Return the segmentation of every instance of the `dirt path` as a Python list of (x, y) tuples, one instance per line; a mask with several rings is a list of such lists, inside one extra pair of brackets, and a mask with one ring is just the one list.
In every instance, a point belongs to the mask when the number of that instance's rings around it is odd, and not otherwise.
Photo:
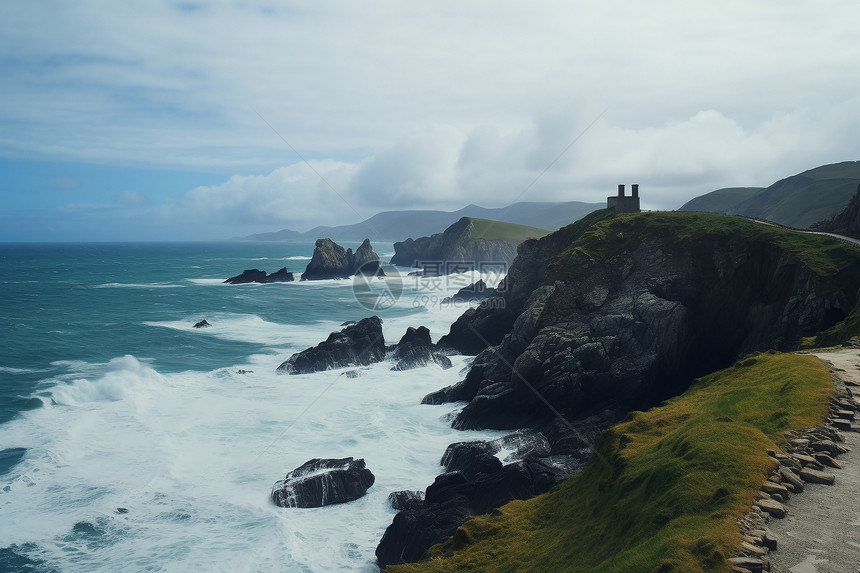
[[(860, 432), (843, 432), (847, 444), (853, 450), (837, 458), (843, 469), (834, 471), (837, 480), (833, 486), (807, 484), (803, 493), (792, 496), (787, 505), (789, 513), (785, 519), (771, 521), (769, 527), (779, 538), (778, 550), (770, 554), (773, 573), (860, 573)], [(831, 365), (835, 376), (847, 382), (855, 396), (860, 397), (860, 387), (851, 387), (851, 382), (860, 385), (860, 351), (856, 348), (847, 348), (836, 351), (813, 354)]]

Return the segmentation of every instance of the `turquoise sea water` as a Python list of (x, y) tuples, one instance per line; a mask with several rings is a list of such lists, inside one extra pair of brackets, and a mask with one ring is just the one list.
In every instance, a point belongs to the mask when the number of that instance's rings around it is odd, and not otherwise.
[[(464, 309), (435, 304), (476, 277), (464, 276), (429, 285), (410, 277), (395, 278), (401, 297), (394, 307), (372, 310), (357, 302), (352, 280), (224, 286), (223, 280), (248, 268), (302, 272), (314, 249), (311, 243), (238, 243), (0, 245), (0, 321), (0, 570), (87, 571), (145, 570), (162, 571), (217, 570), (376, 570), (372, 551), (394, 513), (384, 501), (394, 489), (423, 489), (439, 470), (438, 460), (447, 443), (465, 438), (449, 428), (445, 417), (451, 408), (419, 405), (422, 395), (458, 380), (466, 358), (455, 358), (455, 368), (444, 371), (435, 366), (394, 374), (387, 362), (364, 369), (356, 380), (336, 371), (300, 376), (277, 376), (276, 366), (294, 352), (319, 342), (343, 322), (377, 314), (383, 318), (387, 344), (395, 343), (408, 326), (427, 325), (437, 340)], [(311, 510), (283, 510), (267, 502), (272, 483), (309, 458), (363, 456), (378, 480), (366, 498), (341, 506)], [(373, 245), (385, 261), (392, 255), (391, 245)], [(193, 324), (206, 318), (212, 327), (194, 330)]]

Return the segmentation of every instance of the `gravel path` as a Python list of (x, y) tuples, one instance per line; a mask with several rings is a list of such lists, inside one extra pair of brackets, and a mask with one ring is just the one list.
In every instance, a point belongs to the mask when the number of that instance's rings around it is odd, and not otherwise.
[[(860, 432), (843, 432), (847, 444), (853, 450), (837, 458), (843, 469), (833, 471), (837, 478), (833, 486), (807, 484), (803, 493), (792, 496), (786, 505), (789, 512), (786, 519), (772, 519), (768, 527), (779, 537), (779, 549), (770, 554), (772, 571), (776, 573), (860, 573)], [(860, 351), (856, 348), (847, 348), (836, 351), (816, 353), (817, 357), (831, 364), (835, 376), (848, 383), (855, 396), (860, 397), (860, 387), (851, 387), (851, 381), (860, 385)]]

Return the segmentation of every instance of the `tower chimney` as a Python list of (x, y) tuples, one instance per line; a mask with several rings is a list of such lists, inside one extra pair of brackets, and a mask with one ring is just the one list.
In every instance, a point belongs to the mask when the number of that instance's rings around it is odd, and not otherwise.
[(625, 195), (625, 185), (623, 184), (619, 184), (618, 187), (618, 197), (624, 197)]
[(638, 198), (639, 194), (639, 185), (637, 184), (632, 184), (632, 196)]

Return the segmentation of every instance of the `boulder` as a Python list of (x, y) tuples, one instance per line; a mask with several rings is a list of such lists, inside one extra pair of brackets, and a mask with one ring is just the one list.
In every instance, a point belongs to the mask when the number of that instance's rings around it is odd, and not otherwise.
[(815, 483), (828, 485), (832, 485), (835, 481), (835, 476), (832, 474), (808, 468), (804, 468), (800, 473), (800, 478), (807, 483)]
[(274, 485), (271, 495), (272, 502), (281, 507), (302, 508), (320, 507), (333, 504), (348, 502), (362, 497), (375, 481), (373, 473), (365, 467), (365, 460), (349, 457), (340, 459), (312, 459), (287, 474), (285, 478)]
[(396, 346), (392, 357), (395, 363), (391, 370), (400, 371), (424, 366), (434, 363), (443, 368), (450, 368), (452, 364), (449, 358), (432, 344), (429, 329), (423, 326), (417, 328), (409, 327)]
[(775, 500), (768, 498), (760, 499), (754, 502), (754, 506), (758, 507), (773, 517), (778, 518), (784, 518), (787, 512), (785, 506), (781, 503)]
[(212, 325), (205, 319), (198, 322), (193, 325), (193, 328), (202, 328), (209, 327)]
[(326, 341), (293, 355), (278, 367), (278, 373), (301, 374), (351, 366), (362, 366), (381, 361), (385, 358), (386, 351), (382, 329), (382, 321), (378, 316), (363, 319), (354, 325), (347, 326), (339, 332), (331, 333)]

